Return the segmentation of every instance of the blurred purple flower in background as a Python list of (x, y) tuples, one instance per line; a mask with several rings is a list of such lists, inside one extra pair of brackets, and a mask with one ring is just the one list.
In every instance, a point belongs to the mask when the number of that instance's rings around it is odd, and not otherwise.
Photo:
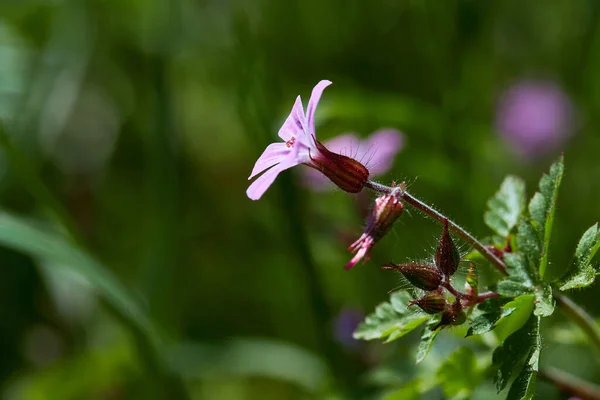
[(335, 319), (333, 329), (334, 338), (345, 348), (349, 350), (355, 350), (359, 348), (361, 342), (353, 338), (353, 333), (366, 315), (361, 310), (354, 308), (343, 308)]
[[(360, 161), (368, 167), (370, 174), (370, 178), (380, 175), (388, 171), (392, 167), (395, 156), (402, 148), (404, 144), (404, 138), (401, 132), (394, 129), (388, 128), (375, 131), (370, 136), (363, 140), (353, 133), (344, 133), (329, 140), (323, 143), (330, 151), (350, 157)], [(335, 186), (325, 176), (315, 169), (306, 168), (303, 172), (303, 182), (306, 186), (318, 191), (332, 190)]]
[(555, 82), (540, 80), (522, 80), (509, 87), (501, 96), (499, 100), (496, 117), (496, 128), (514, 153), (526, 159), (532, 159), (550, 152), (560, 147), (572, 133), (574, 125), (574, 107), (568, 96)]

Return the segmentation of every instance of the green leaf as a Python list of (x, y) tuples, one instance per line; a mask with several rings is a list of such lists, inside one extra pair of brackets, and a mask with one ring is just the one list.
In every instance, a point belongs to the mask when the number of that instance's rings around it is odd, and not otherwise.
[(517, 253), (506, 253), (504, 258), (509, 276), (505, 279), (497, 283), (495, 291), (501, 295), (507, 297), (516, 297), (525, 294), (533, 293), (533, 283), (528, 272), (522, 256)]
[(540, 317), (536, 318), (532, 317), (534, 320), (529, 339), (530, 339), (532, 346), (521, 371), (513, 383), (507, 396), (507, 400), (532, 400), (535, 394), (535, 386), (539, 363), (539, 359), (541, 347), (541, 338), (539, 332)]
[(525, 183), (521, 178), (514, 176), (507, 176), (502, 183), (499, 190), (487, 203), (488, 210), (484, 215), (484, 221), (492, 230), (502, 237), (506, 237), (516, 225), (525, 206)]
[(440, 322), (440, 316), (436, 314), (429, 322), (424, 329), (421, 338), (418, 348), (417, 352), (416, 361), (417, 364), (424, 360), (427, 355), (431, 349), (434, 342), (441, 329), (431, 330)]
[(567, 290), (577, 288), (587, 287), (593, 283), (597, 274), (591, 263), (592, 259), (600, 248), (600, 231), (597, 222), (583, 234), (577, 246), (573, 263), (571, 268), (567, 273), (560, 281), (560, 290)]
[(407, 382), (397, 389), (385, 395), (381, 400), (418, 400), (422, 398), (421, 389), (421, 383), (418, 378)]
[(521, 369), (521, 375), (526, 374), (525, 378), (520, 376), (515, 382), (519, 385), (511, 389), (511, 393), (518, 393), (520, 387), (523, 387), (522, 381), (526, 382), (528, 391), (530, 379), (526, 376), (528, 367), (533, 371), (537, 371), (537, 365), (539, 357), (540, 344), (539, 329), (540, 318), (531, 314), (525, 325), (511, 335), (494, 351), (492, 359), (494, 366), (498, 369), (494, 379), (498, 392), (502, 391), (507, 385), (515, 371)]
[(544, 174), (539, 184), (540, 192), (536, 193), (529, 204), (529, 211), (532, 221), (533, 226), (538, 233), (539, 240), (541, 241), (541, 256), (539, 266), (539, 275), (543, 280), (548, 263), (548, 252), (554, 217), (558, 192), (562, 179), (564, 168), (564, 158), (562, 155), (551, 167), (548, 175)]
[(354, 338), (367, 340), (380, 339), (390, 342), (407, 334), (432, 317), (418, 309), (407, 309), (411, 297), (407, 292), (399, 291), (392, 294), (389, 303), (383, 303), (376, 307), (375, 312), (366, 317), (365, 321), (361, 323), (354, 333)]
[(541, 284), (544, 285), (540, 288), (536, 288), (536, 302), (535, 306), (534, 315), (539, 316), (546, 317), (551, 315), (554, 311), (555, 306), (555, 302), (553, 296), (552, 288), (550, 284)]
[(492, 330), (502, 321), (518, 309), (525, 309), (533, 303), (534, 296), (530, 294), (526, 294), (518, 297), (511, 301), (506, 300), (508, 299), (496, 298), (488, 299), (477, 305), (469, 318), (469, 326), (466, 336), (468, 336), (486, 333)]
[(522, 255), (524, 263), (524, 269), (532, 282), (536, 282), (539, 281), (538, 269), (541, 258), (541, 251), (542, 245), (539, 237), (533, 225), (526, 219), (522, 219), (518, 227), (518, 233), (516, 241), (518, 248), (518, 252)]
[(535, 296), (532, 294), (526, 294), (518, 297), (505, 305), (505, 308), (512, 309), (512, 312), (497, 322), (493, 329), (498, 341), (502, 342), (511, 335), (523, 327), (523, 326), (528, 320), (534, 309)]
[(482, 370), (478, 367), (476, 357), (472, 349), (465, 347), (461, 347), (449, 356), (441, 365), (436, 374), (439, 383), (442, 387), (445, 396), (451, 399), (467, 399), (483, 379)]

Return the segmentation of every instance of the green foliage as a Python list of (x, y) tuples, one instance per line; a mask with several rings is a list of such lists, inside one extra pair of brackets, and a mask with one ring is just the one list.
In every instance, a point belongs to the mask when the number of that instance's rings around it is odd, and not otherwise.
[(535, 194), (529, 205), (529, 212), (531, 216), (532, 224), (538, 234), (539, 241), (542, 243), (541, 252), (541, 258), (539, 266), (539, 274), (543, 280), (548, 263), (548, 252), (555, 211), (558, 192), (562, 179), (564, 168), (564, 158), (562, 155), (551, 167), (548, 175), (545, 174), (540, 181), (539, 186), (540, 191)]
[(509, 398), (519, 399), (532, 398), (535, 376), (538, 369), (538, 363), (541, 344), (539, 333), (539, 329), (540, 317), (531, 315), (526, 324), (520, 329), (511, 335), (494, 351), (492, 359), (495, 367), (497, 367), (497, 372), (494, 379), (498, 392), (502, 391), (506, 387), (514, 373), (519, 370), (518, 375), (513, 384), (509, 392)]
[(591, 262), (596, 253), (600, 247), (600, 231), (598, 227), (598, 223), (596, 223), (583, 234), (577, 246), (572, 266), (570, 269), (559, 282), (560, 290), (567, 290), (577, 288), (587, 287), (593, 283), (597, 274)]
[(521, 178), (514, 176), (507, 176), (502, 183), (499, 191), (487, 202), (488, 210), (484, 216), (484, 221), (494, 232), (503, 237), (508, 236), (511, 231), (517, 224), (520, 216), (525, 206), (525, 183)]
[(420, 385), (420, 380), (416, 379), (407, 382), (399, 388), (385, 395), (381, 400), (418, 400), (422, 398), (421, 394)]
[(533, 302), (534, 296), (530, 294), (524, 294), (511, 301), (501, 298), (494, 298), (488, 299), (476, 306), (469, 318), (469, 326), (466, 336), (481, 334), (488, 332), (495, 328), (501, 321), (506, 323), (505, 319), (513, 314), (517, 310), (526, 310)]
[(441, 365), (436, 374), (439, 383), (442, 387), (445, 395), (447, 398), (456, 400), (461, 399), (467, 399), (475, 388), (479, 385), (483, 378), (483, 370), (478, 367), (475, 353), (468, 347), (461, 347), (449, 356)]
[(383, 303), (378, 306), (373, 314), (367, 316), (364, 322), (362, 322), (354, 333), (354, 338), (359, 339), (369, 340), (378, 339), (386, 339), (386, 342), (390, 342), (403, 336), (409, 333), (423, 323), (431, 318), (431, 316), (414, 307), (410, 309), (407, 308), (411, 298), (409, 294), (402, 291), (394, 292), (390, 297), (390, 302)]
[(432, 328), (439, 322), (440, 318), (439, 316), (434, 316), (429, 322), (424, 329), (422, 333), (421, 339), (417, 351), (416, 362), (419, 363), (424, 360), (427, 355), (431, 349), (435, 340), (441, 329), (433, 330)]

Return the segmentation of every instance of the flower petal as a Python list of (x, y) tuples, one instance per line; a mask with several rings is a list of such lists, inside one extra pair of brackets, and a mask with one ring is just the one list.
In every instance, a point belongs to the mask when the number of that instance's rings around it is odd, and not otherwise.
[(286, 160), (268, 170), (254, 181), (249, 187), (246, 192), (248, 197), (253, 200), (258, 200), (270, 186), (275, 180), (279, 173), (293, 166), (297, 165), (297, 161), (293, 160)]
[(302, 103), (300, 95), (298, 96), (295, 102), (291, 112), (284, 123), (280, 129), (278, 134), (280, 138), (286, 141), (303, 133), (305, 128), (305, 117)]
[(368, 164), (371, 176), (380, 175), (386, 172), (392, 167), (394, 159), (397, 154), (402, 148), (404, 144), (404, 137), (401, 132), (394, 129), (380, 129), (374, 133), (361, 144), (357, 158), (364, 161)]
[(323, 91), (326, 87), (332, 84), (332, 82), (327, 80), (322, 80), (315, 86), (313, 90), (308, 104), (306, 113), (307, 127), (309, 135), (315, 135), (314, 116), (316, 108), (318, 104)]
[(287, 144), (279, 142), (277, 143), (273, 143), (268, 146), (261, 155), (256, 162), (254, 166), (251, 174), (248, 179), (249, 180), (253, 178), (256, 175), (274, 165), (279, 163), (283, 161), (289, 153), (290, 149), (285, 145)]

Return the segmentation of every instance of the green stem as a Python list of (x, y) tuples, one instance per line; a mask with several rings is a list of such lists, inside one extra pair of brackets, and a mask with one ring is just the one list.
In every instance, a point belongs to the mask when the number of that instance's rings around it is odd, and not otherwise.
[(586, 400), (600, 400), (600, 387), (579, 378), (566, 373), (560, 370), (552, 368), (539, 370), (539, 377), (553, 384), (557, 387), (562, 394)]
[[(446, 221), (448, 221), (448, 225), (451, 230), (463, 238), (467, 242), (480, 252), (490, 263), (504, 275), (508, 275), (504, 262), (500, 259), (489, 249), (464, 229), (441, 213), (431, 207), (406, 191), (402, 190), (400, 195), (406, 203), (417, 209), (442, 224)], [(377, 192), (384, 193), (389, 193), (395, 188), (369, 181), (365, 186)]]
[(584, 310), (565, 295), (555, 294), (554, 297), (556, 299), (557, 303), (570, 318), (579, 325), (582, 330), (586, 333), (594, 345), (600, 350), (600, 329), (591, 316)]

